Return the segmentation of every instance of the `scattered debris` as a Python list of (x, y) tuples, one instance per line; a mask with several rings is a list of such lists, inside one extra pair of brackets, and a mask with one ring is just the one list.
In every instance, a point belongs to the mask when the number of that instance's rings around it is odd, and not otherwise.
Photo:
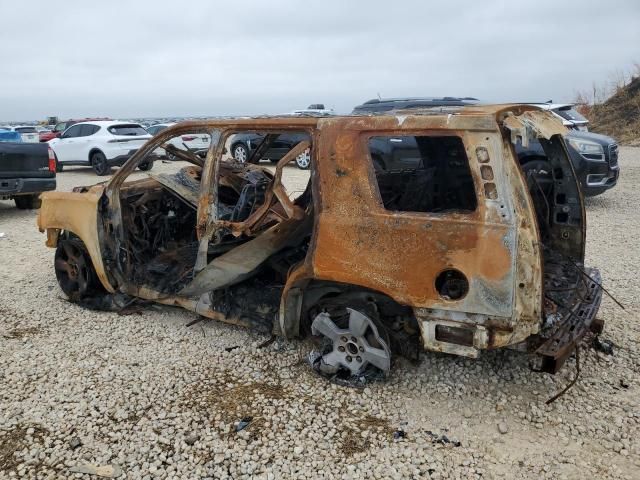
[(629, 388), (629, 383), (626, 379), (622, 378), (619, 381), (620, 388), (621, 387), (626, 389)]
[(595, 336), (593, 340), (592, 344), (595, 350), (603, 353), (607, 355), (614, 355), (614, 348), (615, 344), (612, 341), (600, 338), (600, 336)]
[(397, 429), (393, 434), (393, 439), (396, 440), (402, 439), (406, 438), (406, 433), (405, 431), (401, 429)]
[(261, 349), (268, 346), (273, 343), (276, 339), (277, 338), (276, 335), (271, 335), (271, 337), (257, 346), (258, 349)]
[(185, 436), (184, 440), (187, 445), (191, 446), (195, 444), (200, 438), (199, 434), (195, 433), (190, 433)]
[(88, 474), (106, 478), (115, 478), (121, 476), (123, 473), (122, 469), (116, 464), (105, 465), (103, 466), (99, 466), (91, 464), (82, 465), (74, 466), (69, 468), (69, 472), (76, 473)]
[(69, 441), (69, 445), (71, 449), (75, 449), (80, 447), (83, 444), (80, 438), (78, 437), (74, 437)]
[(497, 425), (497, 426), (499, 433), (504, 434), (508, 433), (509, 429), (508, 430), (508, 425), (504, 422), (499, 422)]
[(240, 346), (236, 345), (234, 346), (227, 347), (224, 349), (226, 352), (230, 352), (236, 349), (240, 348)]
[(0, 232), (0, 239), (7, 237), (5, 236), (7, 235), (3, 232)]
[(432, 443), (437, 444), (445, 445), (449, 444), (455, 447), (461, 447), (461, 442), (455, 439), (449, 439), (446, 434), (439, 435), (429, 430), (425, 432), (431, 439)]
[(576, 371), (574, 377), (564, 389), (546, 401), (545, 404), (548, 405), (552, 403), (566, 393), (577, 381), (580, 375), (581, 370), (580, 369), (580, 348), (576, 347), (575, 351), (576, 367)]
[(247, 416), (242, 418), (240, 422), (239, 421), (235, 429), (236, 432), (239, 432), (246, 428), (251, 422), (254, 418), (251, 416)]
[(186, 327), (190, 327), (199, 323), (203, 321), (206, 317), (200, 316), (199, 317), (186, 324)]

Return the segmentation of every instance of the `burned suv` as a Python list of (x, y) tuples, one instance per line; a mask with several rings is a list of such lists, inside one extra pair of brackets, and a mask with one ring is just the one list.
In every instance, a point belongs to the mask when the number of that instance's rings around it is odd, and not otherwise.
[[(65, 192), (45, 193), (38, 219), (39, 230), (47, 233), (47, 245), (56, 249), (55, 270), (61, 288), (70, 299), (90, 307), (117, 308), (135, 298), (182, 307), (207, 317), (288, 337), (316, 336), (318, 349), (312, 365), (329, 376), (389, 372), (394, 354), (415, 357), (421, 349), (476, 358), (482, 350), (511, 346), (535, 354), (541, 370), (555, 373), (588, 330), (600, 330), (603, 324), (595, 319), (601, 297), (599, 273), (584, 266), (586, 217), (582, 197), (563, 137), (566, 128), (550, 113), (528, 105), (468, 107), (447, 112), (360, 117), (230, 119), (181, 123), (152, 138), (106, 183)], [(154, 173), (143, 179), (125, 182), (129, 175), (171, 137), (188, 133), (210, 134), (211, 144), (205, 160), (187, 151), (175, 150), (176, 157), (189, 163), (174, 174)], [(308, 135), (271, 168), (227, 160), (225, 144), (231, 135), (258, 132), (265, 138), (254, 155), (259, 159), (281, 135), (295, 132)], [(552, 167), (552, 181), (541, 184), (534, 173), (523, 174), (513, 144), (540, 140)], [(411, 157), (393, 169), (376, 169), (371, 154), (372, 146), (381, 139), (410, 139), (416, 147)], [(281, 180), (289, 162), (308, 148), (312, 159), (307, 186), (296, 195)]]

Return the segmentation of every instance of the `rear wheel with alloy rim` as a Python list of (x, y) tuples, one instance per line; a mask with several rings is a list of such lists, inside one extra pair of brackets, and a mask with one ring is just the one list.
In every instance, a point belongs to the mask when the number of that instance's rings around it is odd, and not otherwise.
[(387, 375), (391, 367), (391, 352), (388, 339), (385, 334), (368, 314), (365, 309), (354, 306), (354, 308), (347, 307), (344, 310), (330, 313), (326, 311), (319, 312), (312, 322), (311, 329), (313, 335), (320, 335), (324, 337), (325, 343), (320, 360), (319, 368), (320, 372), (330, 376), (342, 370), (353, 376), (362, 374), (372, 367)]

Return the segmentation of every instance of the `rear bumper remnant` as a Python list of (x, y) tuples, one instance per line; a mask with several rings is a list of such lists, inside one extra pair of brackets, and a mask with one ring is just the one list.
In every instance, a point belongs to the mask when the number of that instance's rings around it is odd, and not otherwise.
[(583, 337), (591, 330), (595, 333), (600, 333), (603, 328), (603, 322), (595, 318), (599, 308), (602, 297), (601, 278), (598, 270), (590, 268), (585, 270), (584, 282), (576, 288), (580, 292), (576, 296), (580, 298), (573, 306), (557, 304), (557, 319), (552, 327), (541, 335), (543, 342), (533, 352), (541, 356), (542, 362), (539, 370), (549, 373), (556, 373), (575, 349)]

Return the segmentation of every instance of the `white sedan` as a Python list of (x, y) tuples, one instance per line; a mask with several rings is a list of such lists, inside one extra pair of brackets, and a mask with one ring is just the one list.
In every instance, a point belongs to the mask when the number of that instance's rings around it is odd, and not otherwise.
[[(179, 149), (190, 151), (196, 154), (205, 155), (210, 145), (210, 136), (207, 134), (197, 133), (199, 134), (185, 134), (171, 138), (167, 143), (172, 145)], [(174, 123), (164, 123), (150, 126), (146, 129), (150, 134), (155, 136), (162, 131), (176, 124)], [(174, 160), (174, 156), (170, 153), (166, 152), (166, 157), (170, 160)]]
[[(66, 129), (59, 138), (48, 141), (55, 154), (57, 171), (61, 171), (65, 165), (85, 165), (92, 166), (97, 175), (108, 175), (112, 166), (121, 166), (143, 145), (152, 137), (141, 125), (134, 123), (129, 123), (114, 121), (91, 121), (77, 123)], [(140, 170), (150, 170), (153, 164), (152, 160), (139, 166)]]

